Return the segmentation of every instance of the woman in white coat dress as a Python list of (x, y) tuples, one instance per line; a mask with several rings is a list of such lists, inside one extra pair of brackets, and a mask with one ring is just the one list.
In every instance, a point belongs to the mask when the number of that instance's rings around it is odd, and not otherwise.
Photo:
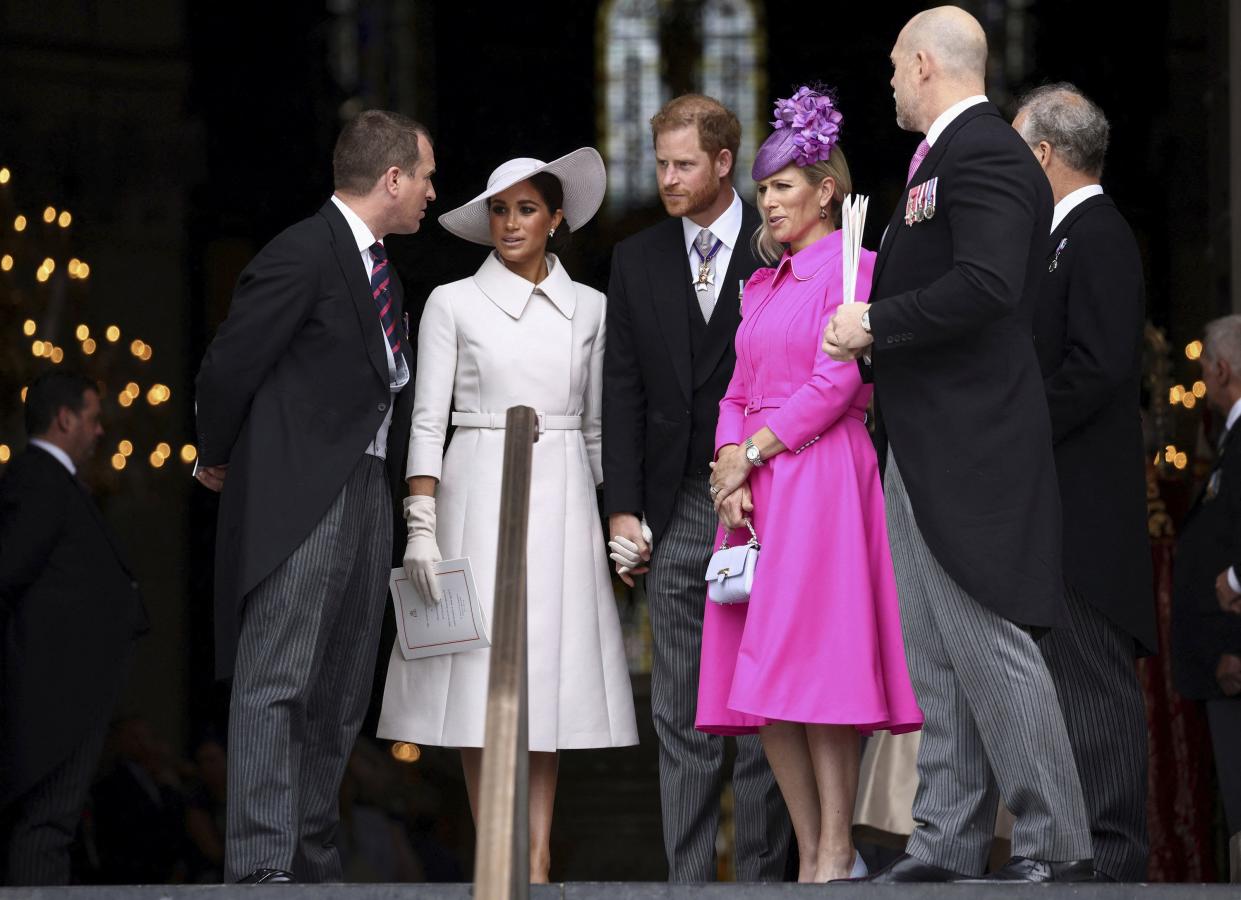
[[(407, 473), (411, 496), (404, 501), (409, 536), (404, 564), (409, 578), (423, 595), (435, 596), (431, 567), (442, 558), (470, 557), (482, 603), (489, 614), (494, 594), (505, 411), (513, 405), (527, 405), (539, 412), (544, 428), (534, 446), (527, 564), (531, 881), (547, 881), (551, 822), (559, 749), (627, 746), (638, 742), (633, 701), (596, 501), (596, 485), (602, 481), (600, 458), (601, 371), (604, 343), (604, 295), (572, 280), (546, 245), (563, 220), (576, 230), (597, 212), (607, 184), (602, 160), (593, 148), (584, 148), (548, 164), (531, 158), (510, 160), (492, 173), (485, 193), (438, 219), (453, 234), (495, 248), (472, 277), (436, 288), (429, 297), (420, 323), (415, 397)], [(460, 748), (473, 811), (477, 811), (490, 651), (485, 649), (408, 661), (393, 647), (378, 730), (379, 737)], [(446, 453), (442, 445), (450, 422), (457, 427)]]

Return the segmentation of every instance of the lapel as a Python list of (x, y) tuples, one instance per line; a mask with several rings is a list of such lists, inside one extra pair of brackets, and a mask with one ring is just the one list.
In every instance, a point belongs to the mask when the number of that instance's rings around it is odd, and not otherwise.
[(658, 231), (645, 249), (646, 270), (649, 288), (647, 292), (680, 387), (687, 402), (692, 399), (691, 360), (691, 340), (687, 315), (687, 294), (692, 291), (692, 275), (685, 249), (684, 234), (680, 218), (670, 218), (656, 227)]
[[(333, 251), (357, 315), (364, 347), (376, 372), (385, 386), (390, 383), (388, 364), (383, 343), (376, 334), (376, 325), (379, 321), (378, 314), (369, 284), (353, 234), (343, 216), (330, 198), (319, 211), (328, 224), (332, 239)], [(400, 278), (393, 278), (391, 283), (396, 284)], [(391, 257), (388, 268), (392, 270)], [(398, 302), (394, 291), (394, 303)]]
[[(901, 191), (887, 227), (876, 261), (871, 284), (878, 284), (881, 274), (894, 246), (905, 232), (913, 230), (918, 225), (906, 226), (904, 222), (906, 203), (910, 190), (933, 176), (938, 165), (946, 154), (952, 140), (965, 124), (982, 115), (1000, 115), (998, 108), (989, 101), (969, 107), (959, 114), (941, 133), (910, 181)], [(940, 185), (942, 203), (944, 186)]]
[(759, 225), (758, 212), (742, 200), (742, 222), (724, 279), (719, 285), (714, 311), (708, 324), (704, 341), (694, 361), (693, 388), (698, 388), (712, 376), (720, 359), (734, 342), (737, 328), (741, 321), (738, 282), (746, 280), (756, 267), (749, 242), (749, 237)]

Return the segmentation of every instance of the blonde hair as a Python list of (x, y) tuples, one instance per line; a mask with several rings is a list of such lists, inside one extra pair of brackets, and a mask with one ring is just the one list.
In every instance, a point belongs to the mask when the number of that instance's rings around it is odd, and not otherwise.
[[(838, 229), (841, 221), (841, 210), (845, 197), (852, 192), (851, 174), (842, 148), (838, 145), (833, 148), (828, 160), (798, 168), (811, 186), (816, 187), (828, 176), (834, 179), (835, 189), (829, 204), (829, 213)], [(772, 237), (765, 218), (751, 238), (751, 247), (756, 256), (769, 265), (777, 263), (785, 252), (785, 245)]]

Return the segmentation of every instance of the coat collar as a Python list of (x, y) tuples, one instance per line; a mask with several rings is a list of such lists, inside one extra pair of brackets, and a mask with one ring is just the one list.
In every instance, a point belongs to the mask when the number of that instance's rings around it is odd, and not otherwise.
[(545, 295), (564, 317), (572, 320), (576, 307), (576, 289), (564, 266), (554, 254), (547, 254), (548, 275), (543, 281), (536, 285), (509, 270), (500, 260), (495, 252), (490, 252), (472, 279), (487, 297), (512, 318), (520, 319), (531, 297), (536, 291)]
[(792, 255), (787, 251), (778, 264), (775, 277), (778, 279), (786, 270), (791, 272), (793, 277), (799, 281), (809, 280), (816, 276), (825, 265), (841, 253), (842, 245), (842, 231), (838, 229)]
[(1096, 194), (1078, 203), (1068, 212), (1051, 233), (1051, 241), (1050, 245), (1053, 253), (1059, 238), (1068, 232), (1081, 217), (1092, 209), (1102, 206), (1115, 206), (1112, 200), (1107, 194)]

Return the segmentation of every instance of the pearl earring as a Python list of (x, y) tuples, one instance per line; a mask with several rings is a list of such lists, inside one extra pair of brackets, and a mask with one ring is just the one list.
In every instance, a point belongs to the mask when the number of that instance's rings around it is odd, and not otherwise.
[(548, 233), (548, 237), (550, 238), (554, 237), (555, 233), (555, 229), (553, 228), (554, 229), (550, 229)]

